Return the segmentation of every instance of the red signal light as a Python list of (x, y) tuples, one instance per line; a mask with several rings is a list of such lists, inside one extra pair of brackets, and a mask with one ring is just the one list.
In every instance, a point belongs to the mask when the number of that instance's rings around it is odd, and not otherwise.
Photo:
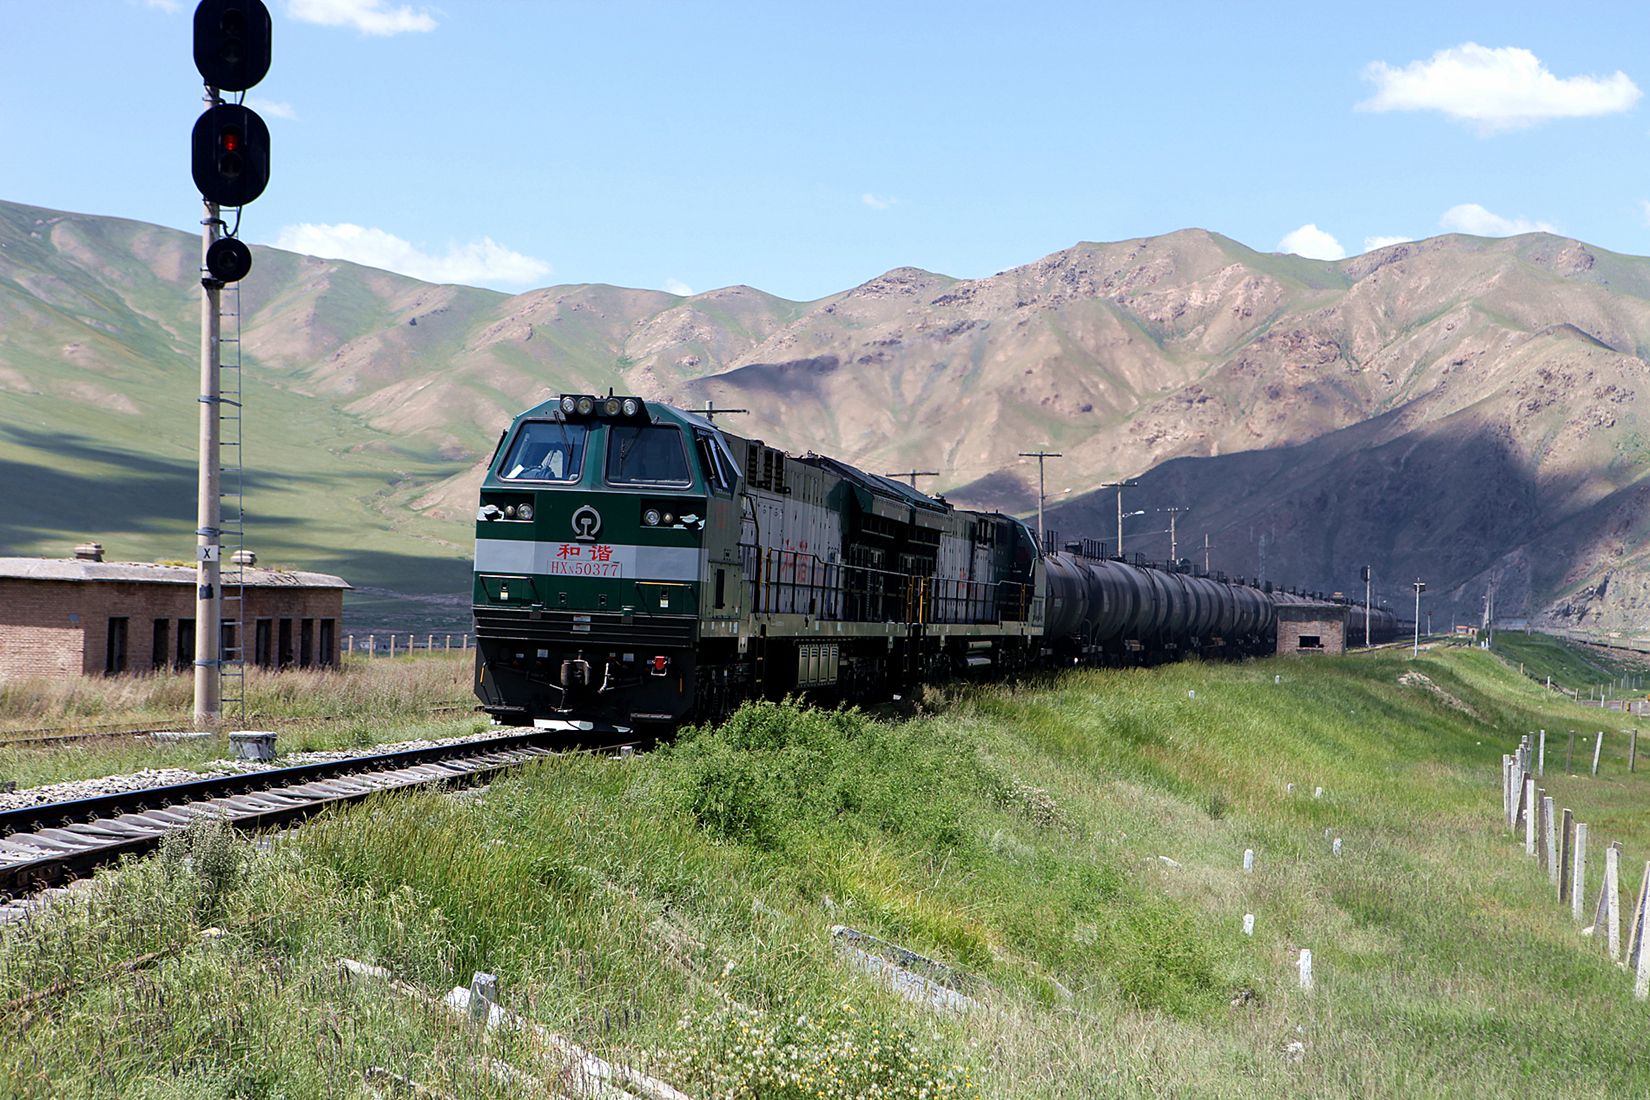
[(221, 134), (220, 138), (222, 147), (225, 152), (237, 152), (241, 145), (241, 136), (236, 130), (226, 129)]

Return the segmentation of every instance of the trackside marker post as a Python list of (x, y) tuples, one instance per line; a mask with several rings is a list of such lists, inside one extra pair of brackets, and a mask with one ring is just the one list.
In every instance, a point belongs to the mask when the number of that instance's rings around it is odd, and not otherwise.
[(1602, 744), (1602, 740), (1604, 735), (1601, 729), (1597, 734), (1593, 757), (1591, 773), (1593, 777), (1597, 776), (1599, 767)]
[(1537, 762), (1537, 776), (1544, 776), (1544, 768), (1546, 741), (1546, 731), (1542, 728), (1539, 732), (1539, 746)]
[(1255, 916), (1251, 913), (1244, 914), (1243, 925), (1243, 933), (1247, 936), (1252, 936), (1255, 922)]
[(1619, 890), (1619, 866), (1621, 850), (1620, 842), (1613, 842), (1606, 850), (1605, 871), (1602, 900), (1604, 904), (1609, 956), (1614, 961), (1619, 961), (1621, 957)]
[(1299, 988), (1304, 991), (1309, 991), (1313, 988), (1312, 953), (1310, 949), (1301, 949), (1298, 964), (1298, 976)]
[(1243, 869), (1245, 873), (1252, 873), (1254, 864), (1254, 853), (1252, 849), (1245, 849), (1243, 859)]
[(1524, 802), (1518, 811), (1524, 815), (1524, 855), (1535, 856), (1535, 820), (1537, 812), (1535, 798), (1535, 780), (1529, 776), (1524, 776)]

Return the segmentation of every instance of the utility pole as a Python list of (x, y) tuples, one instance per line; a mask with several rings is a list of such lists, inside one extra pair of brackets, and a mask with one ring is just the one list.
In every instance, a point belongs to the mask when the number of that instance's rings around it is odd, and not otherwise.
[(1044, 526), (1044, 507), (1045, 497), (1044, 464), (1045, 459), (1055, 457), (1063, 457), (1062, 453), (1040, 450), (1036, 452), (1020, 452), (1019, 457), (1034, 457), (1038, 459), (1039, 469), (1038, 519), (1039, 527), (1038, 533), (1040, 546), (1046, 546), (1046, 538)]
[(1365, 647), (1368, 648), (1371, 644), (1371, 632), (1370, 627), (1371, 613), (1370, 609), (1372, 573), (1371, 566), (1365, 565), (1362, 569), (1362, 576), (1366, 589), (1366, 595), (1364, 607), (1365, 611)]
[(1123, 510), (1122, 489), (1129, 487), (1134, 487), (1140, 484), (1138, 480), (1129, 479), (1111, 483), (1103, 483), (1099, 488), (1113, 488), (1117, 490), (1117, 557), (1122, 558), (1124, 549), (1123, 530)]
[(1174, 506), (1166, 508), (1160, 508), (1155, 511), (1162, 513), (1168, 513), (1170, 517), (1170, 525), (1171, 547), (1170, 562), (1179, 564), (1176, 524), (1179, 513), (1188, 512), (1192, 510), (1187, 506)]
[[(219, 376), (221, 282), (203, 277), (202, 288), (197, 525), (197, 600), (195, 622), (194, 685), (194, 722), (197, 727), (213, 727), (219, 722), (221, 709), (220, 654), (221, 634), (219, 452), (220, 405)], [(218, 240), (221, 226), (219, 203), (203, 200), (202, 269), (206, 267), (206, 254)], [(209, 103), (217, 103), (217, 89), (207, 86), (206, 98)]]
[(1412, 583), (1415, 591), (1415, 624), (1414, 645), (1412, 657), (1418, 657), (1418, 647), (1420, 628), (1420, 614), (1419, 607), (1421, 595), (1427, 585), (1419, 578)]
[(887, 473), (883, 476), (890, 478), (907, 478), (912, 488), (917, 488), (916, 478), (923, 476), (939, 476), (938, 471), (923, 471), (914, 469), (907, 471)]
[(1203, 545), (1205, 560), (1205, 566), (1204, 573), (1207, 575), (1210, 571), (1210, 551), (1212, 548), (1209, 535), (1206, 531)]

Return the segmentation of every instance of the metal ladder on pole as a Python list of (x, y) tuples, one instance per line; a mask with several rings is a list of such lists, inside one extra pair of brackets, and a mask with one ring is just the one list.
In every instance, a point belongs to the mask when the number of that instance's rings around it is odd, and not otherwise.
[(220, 553), (220, 573), (222, 634), (219, 667), (221, 711), (226, 724), (233, 715), (238, 728), (246, 727), (245, 591), (244, 466), (242, 451), (243, 394), (241, 346), (241, 305), (238, 283), (224, 286), (220, 300), (220, 332), (218, 353), (220, 437), (219, 441)]

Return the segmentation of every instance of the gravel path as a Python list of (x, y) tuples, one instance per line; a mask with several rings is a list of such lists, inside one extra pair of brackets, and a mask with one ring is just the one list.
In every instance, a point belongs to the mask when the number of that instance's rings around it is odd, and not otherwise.
[(457, 744), (485, 740), (517, 731), (489, 730), (478, 734), (432, 740), (412, 740), (350, 749), (287, 753), (267, 764), (263, 763), (225, 759), (208, 762), (196, 770), (174, 768), (146, 769), (133, 773), (62, 782), (0, 794), (0, 811), (167, 785), (232, 773), (246, 773), (311, 763), (334, 761), (369, 754)]

